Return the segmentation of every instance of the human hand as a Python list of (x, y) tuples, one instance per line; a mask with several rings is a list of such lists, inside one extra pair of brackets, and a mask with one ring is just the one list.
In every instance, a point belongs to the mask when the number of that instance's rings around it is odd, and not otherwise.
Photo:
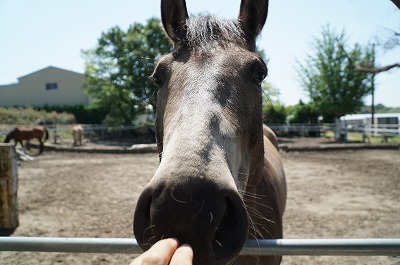
[(156, 243), (148, 250), (132, 261), (129, 265), (192, 265), (193, 255), (193, 250), (189, 245), (185, 245), (179, 246), (179, 242), (175, 239), (170, 238), (161, 240)]

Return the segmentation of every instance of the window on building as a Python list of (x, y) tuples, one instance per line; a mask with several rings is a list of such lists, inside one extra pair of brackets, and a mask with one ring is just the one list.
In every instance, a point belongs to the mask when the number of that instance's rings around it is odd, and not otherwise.
[(58, 89), (58, 84), (56, 83), (46, 83), (46, 90), (53, 90)]

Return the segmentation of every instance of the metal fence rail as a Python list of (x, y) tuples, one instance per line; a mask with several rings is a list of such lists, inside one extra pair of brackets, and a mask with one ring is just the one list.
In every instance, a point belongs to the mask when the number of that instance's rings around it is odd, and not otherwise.
[[(370, 238), (372, 239), (289, 239), (267, 240), (251, 240), (247, 241), (240, 255), (250, 255), (254, 256), (261, 255), (294, 255), (333, 256), (400, 256), (400, 239)], [(85, 253), (116, 253), (135, 254), (142, 253), (135, 239), (115, 238), (72, 238), (50, 237), (0, 237), (0, 251), (17, 251), (40, 252), (62, 252)]]

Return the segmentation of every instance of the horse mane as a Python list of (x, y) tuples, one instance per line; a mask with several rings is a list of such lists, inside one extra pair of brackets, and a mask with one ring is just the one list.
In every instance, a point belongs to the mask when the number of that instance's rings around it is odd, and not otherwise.
[(213, 47), (219, 46), (224, 48), (231, 44), (237, 45), (244, 48), (247, 48), (247, 42), (245, 36), (245, 34), (237, 20), (222, 20), (216, 17), (208, 15), (187, 18), (185, 27), (186, 31), (185, 41), (185, 46), (197, 54), (203, 55), (208, 53)]

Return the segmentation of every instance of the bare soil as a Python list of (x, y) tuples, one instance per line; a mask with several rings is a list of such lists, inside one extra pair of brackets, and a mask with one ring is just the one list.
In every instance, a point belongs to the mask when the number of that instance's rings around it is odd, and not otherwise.
[[(132, 220), (135, 203), (141, 191), (156, 170), (158, 162), (157, 154), (103, 154), (46, 151), (33, 161), (21, 162), (19, 169), (19, 187), (18, 192), (20, 225), (12, 236), (93, 237), (133, 237)], [(282, 152), (283, 161), (288, 183), (288, 198), (284, 221), (285, 238), (400, 238), (400, 150), (350, 150), (344, 151), (310, 152)], [(26, 265), (37, 264), (79, 264), (103, 265), (108, 264), (128, 264), (135, 256), (127, 254), (80, 254), (56, 253), (0, 252), (0, 264)], [(335, 257), (286, 256), (281, 264), (400, 264), (400, 258), (388, 257)]]

